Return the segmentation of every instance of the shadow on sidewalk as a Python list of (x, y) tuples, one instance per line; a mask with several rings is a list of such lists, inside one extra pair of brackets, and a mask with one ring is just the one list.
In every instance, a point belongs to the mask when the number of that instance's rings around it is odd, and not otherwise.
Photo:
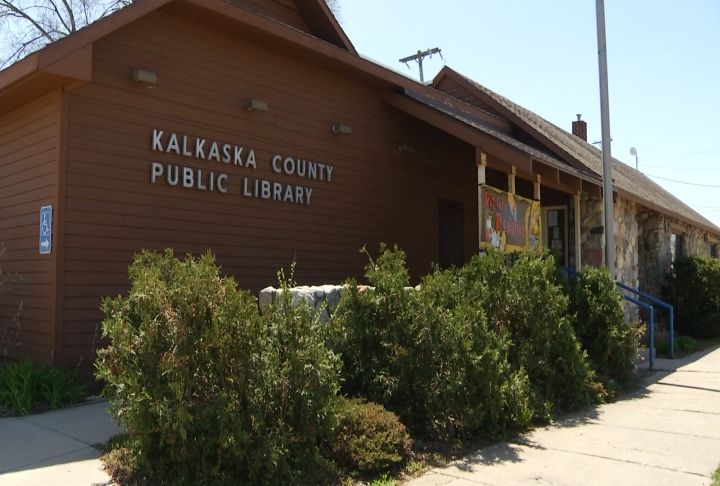
[[(492, 465), (509, 462), (515, 463), (523, 462), (523, 448), (530, 448), (541, 450), (546, 449), (541, 444), (531, 439), (533, 432), (540, 428), (556, 428), (561, 429), (577, 427), (598, 422), (602, 405), (597, 405), (582, 410), (558, 416), (556, 420), (547, 425), (541, 425), (537, 428), (518, 435), (505, 442), (492, 444), (470, 453), (453, 463), (461, 471), (472, 472), (477, 466)], [(654, 392), (649, 388), (653, 385), (658, 385), (693, 387), (662, 382), (662, 380), (684, 366), (692, 363), (719, 349), (720, 346), (714, 346), (702, 351), (674, 360), (664, 359), (656, 359), (656, 368), (652, 370), (639, 366), (636, 374), (637, 380), (635, 386), (616, 397), (610, 403), (635, 401), (644, 399)], [(704, 390), (720, 392), (720, 390), (702, 388)]]

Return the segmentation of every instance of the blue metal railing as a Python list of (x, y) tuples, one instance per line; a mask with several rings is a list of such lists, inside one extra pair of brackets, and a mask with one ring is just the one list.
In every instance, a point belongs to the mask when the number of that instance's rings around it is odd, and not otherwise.
[(639, 306), (648, 310), (649, 312), (648, 332), (649, 346), (648, 356), (649, 362), (649, 368), (653, 370), (654, 360), (654, 309), (652, 305), (645, 303), (633, 298), (623, 294), (624, 299)]
[[(672, 360), (674, 357), (674, 309), (672, 305), (658, 299), (649, 294), (638, 289), (616, 281), (616, 285), (622, 289), (637, 295), (638, 299), (629, 296), (622, 293), (621, 294), (625, 300), (649, 311), (648, 333), (649, 343), (649, 366), (652, 370), (654, 362), (654, 329), (655, 325), (654, 320), (655, 310), (652, 304), (662, 307), (668, 310), (669, 318), (669, 355)], [(572, 276), (577, 277), (580, 273), (571, 267), (564, 267), (565, 273)], [(644, 299), (653, 303), (642, 302), (640, 298)]]
[(668, 310), (669, 320), (669, 356), (672, 360), (674, 357), (674, 307), (670, 304), (660, 300), (645, 292), (640, 291), (640, 290), (629, 286), (620, 282), (616, 282), (616, 286), (633, 293), (646, 300), (652, 303)]

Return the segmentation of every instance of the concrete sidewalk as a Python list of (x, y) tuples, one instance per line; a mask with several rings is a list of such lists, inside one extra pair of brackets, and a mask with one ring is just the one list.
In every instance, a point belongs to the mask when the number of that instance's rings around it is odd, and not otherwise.
[(720, 348), (679, 360), (656, 360), (655, 366), (659, 371), (647, 377), (643, 388), (619, 401), (566, 417), (552, 425), (521, 436), (510, 442), (492, 445), (446, 467), (437, 468), (408, 483), (413, 486), (472, 485), (505, 486), (509, 485), (602, 486), (646, 485), (659, 486), (710, 485), (713, 471), (720, 465)]
[(100, 468), (101, 445), (113, 436), (122, 432), (107, 411), (107, 403), (100, 400), (61, 410), (23, 417), (0, 418), (0, 485), (7, 486), (32, 485), (75, 486), (99, 484), (107, 484), (111, 478)]

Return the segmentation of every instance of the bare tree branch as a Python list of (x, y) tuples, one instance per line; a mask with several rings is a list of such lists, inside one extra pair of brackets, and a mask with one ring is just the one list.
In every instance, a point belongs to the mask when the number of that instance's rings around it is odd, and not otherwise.
[(76, 25), (75, 19), (72, 8), (67, 1), (68, 0), (62, 0), (63, 3), (70, 20), (71, 26), (71, 32), (75, 32), (77, 30)]
[(46, 44), (53, 42), (80, 29), (93, 22), (133, 2), (132, 0), (0, 0), (0, 21), (4, 24), (0, 29), (0, 67), (5, 67)]
[(65, 27), (68, 32), (72, 31), (70, 27), (65, 21), (60, 12), (55, 1), (51, 0), (49, 0), (50, 5), (51, 3), (52, 9), (56, 15), (60, 20), (60, 21)]
[(0, 0), (0, 6), (4, 6), (14, 13), (19, 17), (24, 19), (31, 23), (37, 30), (51, 42), (54, 40), (50, 35), (38, 22), (25, 12), (21, 10), (15, 6), (8, 0)]

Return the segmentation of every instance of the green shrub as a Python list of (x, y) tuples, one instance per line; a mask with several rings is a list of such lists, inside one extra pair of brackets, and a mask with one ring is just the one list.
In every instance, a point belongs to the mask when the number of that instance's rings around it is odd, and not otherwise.
[(409, 279), (402, 252), (381, 247), (380, 256), (366, 266), (366, 277), (374, 288), (363, 291), (352, 281), (334, 317), (337, 328), (336, 346), (344, 360), (345, 392), (381, 403), (398, 414), (403, 422), (414, 432), (442, 438), (472, 435), (499, 436), (512, 429), (525, 426), (533, 418), (546, 420), (553, 409), (568, 409), (589, 403), (597, 398), (593, 388), (593, 374), (574, 336), (571, 325), (566, 316), (567, 300), (556, 281), (554, 262), (550, 259), (531, 256), (519, 257), (511, 266), (499, 252), (476, 257), (465, 267), (435, 272), (425, 277), (417, 290), (408, 289)]
[(384, 473), (372, 481), (369, 486), (396, 486), (397, 482), (388, 473)]
[[(577, 340), (571, 323), (567, 316), (568, 300), (557, 278), (557, 268), (552, 255), (520, 254), (512, 255), (511, 259), (499, 252), (490, 252), (484, 255), (475, 256), (466, 266), (459, 270), (466, 289), (462, 295), (466, 299), (482, 302), (491, 328), (496, 332), (508, 334), (510, 342), (509, 357), (514, 369), (524, 370), (530, 382), (533, 414), (536, 420), (548, 420), (554, 410), (571, 410), (598, 400), (594, 382), (594, 374)], [(476, 282), (482, 282), (482, 287)]]
[(527, 400), (527, 380), (522, 372), (513, 372), (507, 364), (509, 343), (505, 336), (490, 332), (482, 307), (458, 298), (458, 287), (462, 284), (451, 271), (437, 272), (426, 277), (417, 292), (408, 288), (409, 279), (402, 251), (396, 248), (392, 251), (382, 248), (376, 262), (371, 259), (366, 268), (366, 276), (375, 289), (361, 292), (353, 284), (344, 295), (335, 316), (343, 333), (339, 346), (344, 362), (346, 391), (383, 404), (398, 414), (403, 422), (417, 434), (438, 438), (470, 436), (478, 433), (488, 436), (499, 436), (511, 428), (525, 425), (530, 419), (525, 407)]
[(669, 278), (669, 287), (666, 291), (666, 298), (674, 305), (675, 315), (675, 328), (677, 333), (700, 339), (705, 338), (720, 337), (720, 260), (716, 258), (695, 256), (677, 258), (673, 264), (673, 271)]
[[(699, 343), (693, 338), (686, 336), (676, 336), (674, 340), (674, 353), (687, 354), (693, 353), (699, 349)], [(669, 341), (667, 336), (662, 339), (656, 341), (655, 348), (658, 355), (669, 355)]]
[(135, 458), (141, 476), (175, 484), (218, 483), (285, 483), (316, 482), (312, 474), (327, 474), (333, 467), (320, 456), (321, 449), (328, 441), (334, 417), (330, 410), (338, 388), (339, 359), (326, 347), (324, 330), (316, 314), (307, 305), (291, 306), (287, 292), (261, 317), (254, 296), (238, 289), (234, 279), (221, 276), (212, 254), (178, 261), (168, 249), (163, 253), (143, 252), (136, 256), (129, 270), (131, 287), (127, 296), (103, 300), (103, 335), (110, 338), (110, 346), (98, 353), (97, 377), (107, 382), (105, 392), (116, 415), (130, 435), (126, 457)]
[(363, 475), (374, 474), (389, 470), (404, 461), (409, 455), (411, 448), (411, 441), (405, 427), (394, 413), (388, 411), (380, 405), (359, 399), (349, 399), (341, 398), (339, 402), (339, 423), (337, 433), (332, 446), (333, 458), (337, 463), (353, 473)]
[(634, 361), (638, 346), (634, 327), (625, 323), (622, 304), (622, 297), (618, 291), (614, 282), (606, 268), (587, 267), (575, 278), (568, 279), (567, 287), (570, 298), (570, 313), (573, 317), (573, 324), (578, 338), (587, 352), (592, 365), (599, 375), (609, 385), (625, 386), (633, 379)]

